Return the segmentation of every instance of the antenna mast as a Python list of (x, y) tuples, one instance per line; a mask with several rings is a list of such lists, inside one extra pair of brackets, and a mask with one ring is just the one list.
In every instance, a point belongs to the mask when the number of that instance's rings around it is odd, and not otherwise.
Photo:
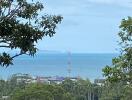
[(68, 52), (68, 69), (67, 70), (69, 75), (68, 76), (70, 79), (71, 71), (71, 54), (72, 53)]

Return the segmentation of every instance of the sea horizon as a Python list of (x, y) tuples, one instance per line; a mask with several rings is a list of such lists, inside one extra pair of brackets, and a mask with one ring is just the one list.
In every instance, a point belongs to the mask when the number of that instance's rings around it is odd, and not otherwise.
[(10, 77), (11, 75), (19, 73), (25, 74), (29, 74), (32, 76), (61, 76), (65, 77), (69, 76), (69, 71), (68, 73), (69, 67), (71, 71), (70, 74), (71, 77), (79, 77), (92, 80), (99, 78), (103, 78), (102, 72), (102, 68), (103, 68), (107, 65), (111, 65), (112, 63), (112, 58), (117, 57), (118, 55), (118, 53), (70, 53), (70, 56), (69, 53), (51, 52), (38, 52), (34, 57), (26, 56), (26, 55), (18, 57), (13, 61), (14, 65), (12, 65), (6, 68), (2, 67), (0, 67), (1, 73), (0, 72), (0, 76), (2, 79), (6, 79)]

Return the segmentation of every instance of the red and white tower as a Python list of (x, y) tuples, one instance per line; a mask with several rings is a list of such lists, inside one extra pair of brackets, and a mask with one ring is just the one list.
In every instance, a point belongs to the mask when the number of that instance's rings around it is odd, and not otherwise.
[(68, 73), (68, 77), (71, 77), (71, 54), (72, 53), (68, 52), (68, 70), (67, 68)]

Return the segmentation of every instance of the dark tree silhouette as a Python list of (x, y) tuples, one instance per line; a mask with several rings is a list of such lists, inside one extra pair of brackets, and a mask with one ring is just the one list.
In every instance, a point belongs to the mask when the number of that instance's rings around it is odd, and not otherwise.
[[(0, 54), (0, 65), (2, 66), (6, 66), (6, 67), (13, 63), (13, 60), (14, 58), (24, 54), (32, 56), (37, 52), (37, 49), (35, 44), (44, 37), (46, 36), (50, 36), (51, 37), (55, 34), (55, 30), (58, 24), (61, 22), (62, 18), (61, 16), (51, 15), (45, 14), (42, 11), (44, 7), (42, 3), (31, 0), (0, 0), (0, 47), (3, 52), (1, 53)], [(8, 48), (12, 50), (18, 49), (19, 51), (19, 53), (12, 55), (4, 51), (4, 48)]]

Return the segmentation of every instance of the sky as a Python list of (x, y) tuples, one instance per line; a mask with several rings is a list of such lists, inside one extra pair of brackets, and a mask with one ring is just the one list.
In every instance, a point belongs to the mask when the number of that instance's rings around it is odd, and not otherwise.
[(120, 23), (123, 18), (127, 18), (127, 16), (132, 16), (132, 1), (130, 0), (41, 0), (44, 4), (45, 8), (43, 13), (46, 13), (54, 15), (62, 15), (63, 17), (62, 23), (58, 25), (57, 30), (56, 28), (56, 33), (53, 38), (46, 37), (38, 43), (37, 47), (41, 50), (57, 51), (64, 52), (71, 51), (69, 52), (78, 53), (114, 53), (118, 52), (118, 47), (119, 49), (118, 42), (116, 42), (120, 39), (118, 37), (119, 27)]

